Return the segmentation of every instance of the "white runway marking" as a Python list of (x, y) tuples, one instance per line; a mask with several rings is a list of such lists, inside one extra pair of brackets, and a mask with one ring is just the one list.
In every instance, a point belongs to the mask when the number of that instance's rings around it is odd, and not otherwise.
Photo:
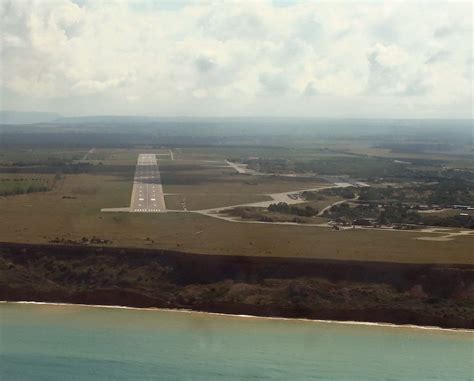
[(134, 212), (166, 212), (166, 209), (159, 169), (155, 154), (140, 154), (138, 158), (135, 174), (132, 194), (130, 210)]

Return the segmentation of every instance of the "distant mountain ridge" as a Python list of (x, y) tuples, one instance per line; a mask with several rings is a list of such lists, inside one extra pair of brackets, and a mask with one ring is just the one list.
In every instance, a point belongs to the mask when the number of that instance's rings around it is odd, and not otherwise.
[(47, 112), (33, 112), (11, 111), (0, 111), (0, 124), (26, 124), (45, 123), (54, 121), (62, 117), (60, 114)]

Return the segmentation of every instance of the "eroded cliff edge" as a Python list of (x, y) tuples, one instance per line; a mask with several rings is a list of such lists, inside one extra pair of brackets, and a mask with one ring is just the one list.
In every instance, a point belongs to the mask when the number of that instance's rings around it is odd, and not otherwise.
[(0, 243), (0, 300), (55, 302), (142, 307), (181, 308), (213, 312), (281, 317), (361, 321), (438, 326), (448, 328), (474, 328), (474, 265), (402, 264), (395, 263), (235, 256), (201, 255), (159, 250), (66, 245), (39, 245)]

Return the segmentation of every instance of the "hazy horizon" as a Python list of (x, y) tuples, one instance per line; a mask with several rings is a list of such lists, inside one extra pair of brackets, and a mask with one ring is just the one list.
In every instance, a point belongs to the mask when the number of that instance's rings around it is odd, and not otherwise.
[(473, 118), (425, 118), (421, 117), (417, 118), (387, 117), (346, 117), (330, 116), (326, 117), (318, 116), (282, 116), (260, 115), (228, 115), (224, 116), (208, 115), (204, 116), (194, 115), (168, 115), (124, 114), (94, 114), (72, 115), (63, 115), (59, 112), (51, 111), (28, 111), (6, 110), (0, 110), (0, 124), (23, 124), (22, 120), (39, 120), (37, 121), (24, 122), (24, 124), (59, 121), (57, 122), (91, 119), (105, 119), (129, 119), (158, 121), (162, 120), (254, 120), (269, 121), (274, 120), (289, 121), (293, 120), (310, 121), (322, 121), (326, 120), (335, 122), (348, 120), (359, 121), (426, 121), (431, 121), (440, 122), (444, 121), (463, 122), (470, 122)]
[(49, 0), (45, 1), (5, 1), (0, 4), (1, 26), (1, 62), (2, 68), (0, 110), (56, 112), (63, 116), (120, 115), (162, 117), (286, 117), (381, 119), (472, 119), (472, 2), (363, 2), (266, 1), (241, 3), (236, 2), (190, 1), (166, 2), (143, 0), (124, 2)]

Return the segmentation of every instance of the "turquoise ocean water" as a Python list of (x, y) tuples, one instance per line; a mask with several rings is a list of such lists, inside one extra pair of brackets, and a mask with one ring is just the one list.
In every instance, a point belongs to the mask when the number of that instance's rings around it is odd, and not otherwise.
[(474, 380), (474, 333), (407, 328), (238, 317), (166, 311), (108, 308), (0, 303), (0, 380), (7, 380), (227, 380)]

